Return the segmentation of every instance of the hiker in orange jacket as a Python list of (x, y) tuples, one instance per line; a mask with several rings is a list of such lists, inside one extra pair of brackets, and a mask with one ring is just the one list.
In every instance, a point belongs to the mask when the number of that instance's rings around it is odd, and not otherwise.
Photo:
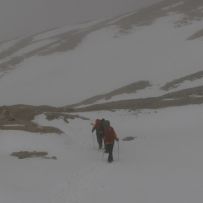
[(105, 120), (104, 136), (103, 135), (104, 140), (105, 148), (108, 154), (109, 154), (108, 157), (108, 162), (113, 162), (113, 151), (114, 143), (115, 139), (117, 141), (119, 141), (119, 139), (115, 132), (114, 128), (110, 126), (110, 122), (107, 120), (106, 122)]

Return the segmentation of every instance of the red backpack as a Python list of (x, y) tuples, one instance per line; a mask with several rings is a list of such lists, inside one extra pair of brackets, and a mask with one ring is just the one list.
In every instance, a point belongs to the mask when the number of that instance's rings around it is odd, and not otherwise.
[(98, 129), (101, 127), (101, 120), (100, 119), (96, 119), (95, 124), (95, 128)]

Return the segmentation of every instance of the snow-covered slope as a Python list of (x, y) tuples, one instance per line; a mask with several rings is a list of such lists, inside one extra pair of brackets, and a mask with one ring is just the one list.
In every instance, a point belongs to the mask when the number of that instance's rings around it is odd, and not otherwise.
[[(201, 203), (203, 198), (203, 155), (202, 121), (203, 117), (203, 58), (202, 33), (203, 19), (203, 0), (166, 0), (142, 10), (123, 15), (116, 18), (56, 29), (10, 41), (0, 43), (0, 168), (0, 202), (7, 203), (129, 203)], [(96, 139), (95, 135), (91, 133), (92, 123), (97, 118), (104, 118), (110, 120), (120, 139), (119, 145), (115, 142), (114, 153), (114, 162), (108, 165), (106, 154), (97, 150)], [(1, 105), (11, 105), (21, 103), (45, 106), (15, 105), (6, 107)], [(81, 113), (81, 108), (70, 109), (75, 106), (80, 107), (86, 106)], [(135, 138), (129, 142), (124, 138)], [(60, 106), (60, 108), (52, 107), (48, 105)], [(76, 111), (68, 115), (67, 111)], [(115, 111), (100, 111), (106, 109)], [(83, 112), (88, 110), (92, 112)]]
[[(203, 24), (202, 15), (202, 9), (203, 5), (202, 1), (176, 0), (160, 2), (159, 3), (142, 10), (134, 12), (112, 19), (108, 19), (76, 26), (72, 27), (57, 29), (31, 36), (26, 37), (18, 40), (2, 44), (0, 55), (0, 68), (1, 72), (0, 87), (1, 98), (0, 105), (10, 105), (22, 103), (26, 104), (39, 105), (45, 104), (47, 105), (62, 106), (78, 102), (92, 96), (105, 93), (118, 88), (140, 80), (148, 81), (153, 85), (152, 89), (148, 88), (146, 95), (150, 96), (154, 94), (159, 95), (157, 88), (165, 85), (165, 83), (202, 70), (202, 37), (201, 32)], [(123, 95), (127, 98), (134, 98), (131, 96)]]
[(162, 97), (173, 94), (175, 95), (179, 92), (182, 92), (181, 93), (190, 89), (191, 91), (184, 95), (187, 96), (195, 95), (199, 97), (202, 97), (203, 85), (203, 71), (198, 71), (198, 72), (191, 74), (185, 76), (180, 78), (175, 79), (162, 85), (161, 84), (157, 85), (152, 84), (147, 81), (139, 81), (131, 84), (109, 92), (105, 94), (95, 96), (82, 101), (73, 105), (73, 107), (77, 108), (82, 107), (86, 107), (97, 104), (104, 104), (106, 103), (124, 101), (124, 100), (149, 99), (155, 97), (157, 98)]
[[(202, 202), (203, 196), (202, 190), (203, 186), (202, 174), (203, 166), (203, 160), (202, 155), (203, 151), (202, 144), (203, 140), (202, 133), (202, 106), (190, 106), (188, 107), (177, 107), (168, 109), (160, 110), (156, 112), (145, 111), (139, 114), (135, 114), (135, 112), (120, 111), (112, 113), (108, 112), (98, 112), (80, 114), (91, 119), (89, 120), (83, 120), (79, 119), (71, 120), (69, 124), (60, 119), (51, 121), (47, 121), (43, 115), (36, 117), (35, 122), (47, 126), (47, 125), (59, 128), (65, 133), (61, 135), (51, 134), (44, 134), (46, 135), (25, 132), (7, 131), (0, 131), (0, 157), (1, 161), (0, 168), (0, 194), (2, 203), (34, 203), (38, 202), (49, 203), (73, 203), (77, 202), (90, 203), (98, 203), (109, 202), (113, 203), (124, 202), (132, 203), (136, 202), (151, 203), (163, 202), (166, 203), (176, 202), (181, 203)], [(91, 123), (96, 117), (109, 119), (120, 138), (119, 153), (119, 161), (118, 158), (118, 146), (115, 142), (114, 155), (115, 162), (111, 164), (106, 163), (107, 156), (97, 149), (96, 141), (91, 132)], [(47, 152), (49, 157), (55, 156), (57, 159), (41, 158), (34, 158), (20, 159), (10, 156), (10, 153), (24, 151), (36, 152), (40, 151)], [(134, 141), (122, 141), (126, 137), (136, 137)]]

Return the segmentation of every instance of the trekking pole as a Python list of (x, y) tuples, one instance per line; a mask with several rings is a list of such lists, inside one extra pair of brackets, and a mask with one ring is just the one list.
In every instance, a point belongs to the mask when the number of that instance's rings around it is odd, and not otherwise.
[(104, 159), (104, 153), (105, 153), (103, 149), (102, 156), (102, 162)]
[(95, 140), (93, 132), (92, 134), (92, 141), (93, 149), (95, 149)]
[(118, 146), (118, 161), (119, 159), (119, 141), (117, 142)]

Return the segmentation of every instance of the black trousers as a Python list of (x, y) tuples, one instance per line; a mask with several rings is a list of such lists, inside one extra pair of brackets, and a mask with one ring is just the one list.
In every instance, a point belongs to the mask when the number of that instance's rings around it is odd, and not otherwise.
[(99, 144), (99, 149), (103, 148), (102, 147), (103, 138), (102, 137), (102, 133), (101, 132), (97, 132), (96, 134), (97, 138), (98, 146)]
[(108, 156), (108, 162), (112, 162), (113, 160), (113, 151), (114, 143), (110, 144), (105, 144), (105, 146), (106, 150), (109, 155)]

